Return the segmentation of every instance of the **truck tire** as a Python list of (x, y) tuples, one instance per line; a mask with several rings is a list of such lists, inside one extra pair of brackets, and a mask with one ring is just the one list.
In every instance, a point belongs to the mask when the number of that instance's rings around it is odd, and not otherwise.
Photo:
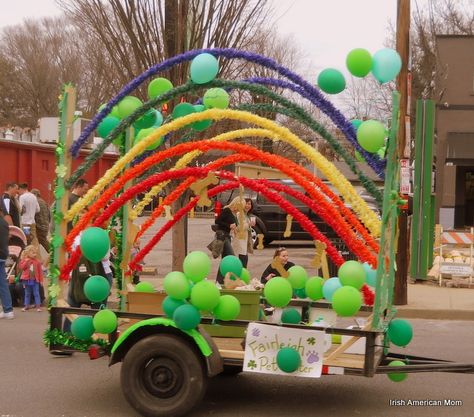
[(190, 344), (185, 340), (176, 335), (166, 334), (160, 334), (147, 337), (137, 342), (127, 353), (123, 361), (121, 372), (121, 384), (124, 395), (131, 406), (144, 416), (157, 417), (178, 417), (186, 414), (201, 401), (207, 386), (207, 377), (202, 360)]

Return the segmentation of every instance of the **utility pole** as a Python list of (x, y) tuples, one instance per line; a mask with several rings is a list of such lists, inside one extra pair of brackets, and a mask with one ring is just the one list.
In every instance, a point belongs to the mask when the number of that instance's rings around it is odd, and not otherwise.
[[(410, 119), (409, 96), (408, 92), (411, 91), (409, 72), (409, 49), (410, 39), (409, 35), (410, 29), (410, 0), (397, 0), (397, 22), (396, 47), (402, 61), (402, 67), (397, 79), (397, 89), (400, 93), (398, 139), (397, 153), (400, 160), (408, 160), (408, 168), (409, 170), (410, 147), (410, 137), (407, 137), (407, 130), (409, 133)], [(395, 305), (407, 305), (407, 299), (408, 257), (408, 248), (409, 244), (408, 233), (408, 207), (401, 208), (399, 219), (399, 233), (397, 245), (397, 254), (396, 258), (397, 268), (395, 279), (394, 297), (393, 301)]]
[[(187, 0), (165, 0), (165, 44), (168, 59), (186, 50), (187, 40), (187, 15), (188, 7)], [(174, 225), (172, 229), (172, 270), (177, 270), (182, 271), (182, 264), (187, 252), (187, 218), (185, 215), (181, 220)], [(184, 64), (179, 65), (181, 66), (176, 66), (170, 70), (169, 77), (174, 86), (181, 85), (186, 80), (187, 76), (182, 69)], [(176, 213), (181, 207), (183, 199), (179, 199), (172, 205), (172, 212)], [(175, 139), (175, 135), (171, 134), (170, 141), (173, 146)], [(179, 102), (176, 99), (175, 103), (170, 103), (172, 107)]]

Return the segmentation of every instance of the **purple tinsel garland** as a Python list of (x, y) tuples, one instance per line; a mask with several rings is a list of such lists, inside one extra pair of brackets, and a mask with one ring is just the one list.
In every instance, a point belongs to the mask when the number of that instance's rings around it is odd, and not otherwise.
[[(207, 48), (209, 49), (194, 50), (183, 53), (151, 67), (122, 88), (118, 94), (108, 102), (102, 110), (97, 114), (94, 117), (81, 134), (79, 138), (72, 144), (70, 151), (73, 156), (77, 157), (80, 149), (105, 116), (111, 112), (112, 108), (147, 79), (159, 72), (165, 71), (170, 68), (182, 62), (191, 60), (196, 56), (202, 53), (209, 53), (217, 56), (221, 56), (231, 59), (243, 59), (274, 70), (301, 87), (311, 98), (311, 102), (327, 115), (352, 143), (355, 141), (355, 131), (351, 123), (327, 100), (322, 95), (318, 90), (299, 76), (288, 69), (278, 64), (273, 60), (254, 53), (242, 51), (231, 48)], [(384, 165), (382, 161), (369, 157), (366, 160), (379, 176), (383, 171)]]

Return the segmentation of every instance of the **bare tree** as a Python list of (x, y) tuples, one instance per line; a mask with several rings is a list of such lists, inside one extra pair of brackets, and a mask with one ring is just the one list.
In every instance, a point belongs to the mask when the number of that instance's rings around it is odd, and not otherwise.
[(6, 28), (3, 32), (1, 40), (3, 59), (11, 69), (13, 75), (7, 75), (6, 82), (14, 82), (9, 87), (14, 89), (12, 108), (16, 108), (19, 114), (15, 117), (19, 117), (25, 126), (35, 127), (38, 119), (43, 116), (49, 116), (57, 113), (57, 99), (62, 83), (70, 81), (77, 83), (80, 71), (80, 58), (70, 42), (68, 42), (72, 28), (63, 22), (61, 18), (47, 18), (39, 20), (25, 20), (23, 24)]

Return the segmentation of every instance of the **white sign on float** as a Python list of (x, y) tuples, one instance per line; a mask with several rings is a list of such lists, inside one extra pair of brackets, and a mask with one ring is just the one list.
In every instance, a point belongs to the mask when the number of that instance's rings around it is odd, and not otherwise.
[[(325, 331), (294, 329), (283, 327), (254, 323), (250, 323), (247, 330), (243, 370), (249, 372), (282, 375), (292, 375), (302, 377), (309, 377), (316, 378), (321, 376), (324, 351)], [(277, 364), (277, 355), (280, 349), (288, 347), (294, 348), (300, 355), (301, 359), (301, 365), (297, 370), (291, 373), (287, 373), (280, 370)]]

